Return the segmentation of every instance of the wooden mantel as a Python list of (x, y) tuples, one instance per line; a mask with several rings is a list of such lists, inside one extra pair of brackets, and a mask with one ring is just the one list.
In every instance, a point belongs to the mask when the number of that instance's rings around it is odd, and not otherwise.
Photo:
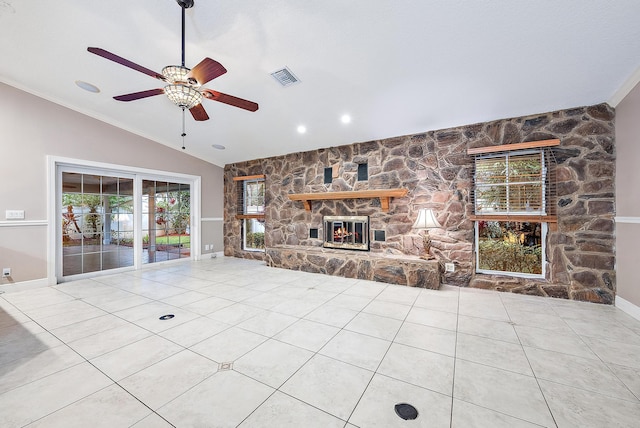
[(399, 189), (389, 189), (353, 191), (329, 192), (290, 194), (288, 196), (290, 200), (298, 201), (302, 201), (306, 210), (311, 212), (311, 201), (318, 200), (333, 200), (356, 199), (369, 199), (378, 198), (380, 201), (382, 211), (387, 212), (389, 208), (389, 200), (393, 197), (404, 197), (408, 193), (407, 189), (397, 188)]

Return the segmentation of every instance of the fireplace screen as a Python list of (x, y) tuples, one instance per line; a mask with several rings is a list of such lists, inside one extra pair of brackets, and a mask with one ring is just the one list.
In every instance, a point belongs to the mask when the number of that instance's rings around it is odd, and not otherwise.
[(369, 220), (368, 216), (324, 216), (324, 233), (325, 237), (323, 246), (329, 248), (336, 248), (369, 251)]

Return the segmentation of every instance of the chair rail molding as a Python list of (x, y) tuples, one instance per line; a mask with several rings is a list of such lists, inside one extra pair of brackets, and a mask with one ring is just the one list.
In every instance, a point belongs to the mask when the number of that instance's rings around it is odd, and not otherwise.
[(620, 216), (615, 216), (614, 219), (616, 223), (630, 223), (628, 224), (640, 223), (640, 217)]

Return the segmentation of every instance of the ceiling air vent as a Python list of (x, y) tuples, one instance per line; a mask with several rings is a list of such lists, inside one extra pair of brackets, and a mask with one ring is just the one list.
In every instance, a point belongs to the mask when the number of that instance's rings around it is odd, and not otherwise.
[(288, 67), (284, 67), (284, 68), (276, 71), (270, 74), (284, 87), (289, 86), (299, 82), (299, 80), (291, 71)]

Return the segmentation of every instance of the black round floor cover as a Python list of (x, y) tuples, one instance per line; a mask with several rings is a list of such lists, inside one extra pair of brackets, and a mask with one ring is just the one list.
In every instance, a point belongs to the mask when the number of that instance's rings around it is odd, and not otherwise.
[(395, 405), (395, 411), (398, 416), (405, 420), (413, 420), (417, 418), (418, 414), (417, 409), (413, 406), (409, 404), (405, 403), (400, 403)]

